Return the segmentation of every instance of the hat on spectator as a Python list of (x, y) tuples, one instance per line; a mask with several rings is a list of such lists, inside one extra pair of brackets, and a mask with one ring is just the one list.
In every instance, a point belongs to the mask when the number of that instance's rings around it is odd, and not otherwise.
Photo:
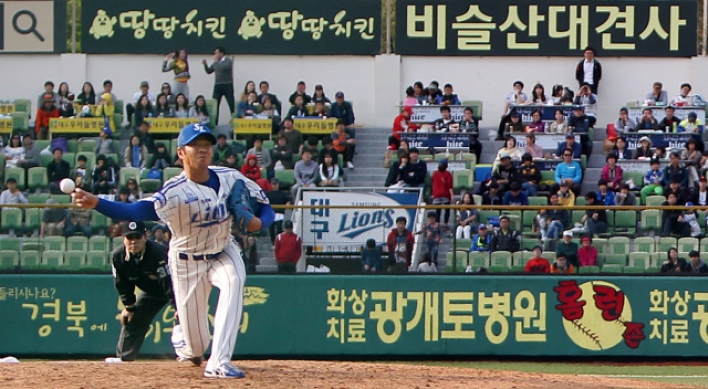
[(697, 119), (697, 114), (694, 112), (689, 112), (687, 116), (689, 117), (687, 118), (693, 119)]
[(448, 160), (445, 158), (443, 158), (439, 160), (439, 164), (442, 165), (446, 165), (447, 167), (448, 163)]
[(337, 93), (336, 91), (335, 98), (343, 98), (344, 96), (343, 92), (342, 91), (338, 91)]
[(641, 137), (639, 141), (640, 143), (645, 141), (649, 142), (650, 147), (652, 144), (651, 139), (649, 137), (645, 136), (644, 136), (642, 137)]
[(693, 250), (689, 252), (688, 256), (691, 257), (699, 257), (700, 255), (698, 251), (694, 250)]
[(500, 155), (500, 160), (507, 158), (511, 158), (509, 153), (507, 152), (502, 152)]
[(43, 102), (47, 102), (48, 101), (53, 102), (54, 100), (52, 95), (50, 94), (46, 94), (44, 95), (43, 96)]
[(482, 223), (482, 225), (481, 223), (478, 227), (478, 230), (485, 229), (487, 229), (487, 225)]
[(568, 186), (568, 182), (566, 180), (562, 180), (560, 183), (561, 188), (562, 187), (566, 187)]
[(438, 85), (434, 84), (435, 83), (430, 83), (427, 88), (428, 89), (436, 90), (438, 89)]
[(564, 237), (568, 236), (569, 237), (573, 237), (573, 232), (569, 230), (565, 231), (564, 230), (563, 235)]
[(143, 81), (140, 83), (140, 87), (149, 87), (149, 83), (147, 81)]
[(572, 108), (575, 110), (584, 110), (584, 106), (582, 105), (576, 105)]
[(571, 132), (567, 132), (565, 135), (566, 140), (568, 138), (574, 138), (574, 134)]
[(286, 220), (283, 225), (284, 228), (293, 228), (293, 222), (290, 220)]
[(515, 110), (510, 113), (510, 117), (518, 117), (522, 116)]
[(502, 215), (499, 219), (500, 221), (505, 220), (510, 221), (510, 219), (508, 215)]

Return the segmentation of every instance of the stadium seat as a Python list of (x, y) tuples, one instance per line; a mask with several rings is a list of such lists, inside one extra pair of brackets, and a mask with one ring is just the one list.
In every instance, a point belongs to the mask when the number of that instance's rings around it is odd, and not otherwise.
[(63, 259), (63, 263), (62, 268), (69, 271), (78, 271), (85, 267), (86, 263), (86, 251), (77, 251), (71, 250), (64, 253)]
[(455, 244), (455, 248), (456, 250), (469, 251), (470, 249), (472, 240), (470, 239), (456, 239)]
[(119, 188), (126, 188), (126, 184), (128, 180), (132, 178), (136, 180), (136, 182), (140, 182), (140, 168), (135, 168), (125, 167), (120, 169)]
[(468, 265), (475, 271), (481, 267), (489, 267), (489, 253), (485, 252), (470, 252), (468, 258)]
[(28, 250), (27, 251), (23, 251), (21, 257), (20, 262), (20, 266), (22, 270), (38, 270), (40, 266), (41, 258), (40, 251)]
[(76, 153), (77, 149), (77, 140), (75, 139), (68, 139), (67, 143), (68, 147), (68, 152)]
[(110, 251), (108, 244), (108, 239), (106, 236), (96, 235), (88, 239), (88, 251), (99, 251), (106, 252)]
[(655, 251), (655, 239), (652, 237), (638, 237), (634, 239), (634, 251), (637, 252), (650, 253)]
[[(587, 205), (585, 197), (581, 196), (579, 196), (575, 198), (575, 205), (578, 206), (582, 206)], [(580, 211), (584, 213), (586, 211)]]
[(41, 242), (40, 238), (24, 238), (24, 239), (21, 244), (21, 249), (23, 253), (26, 251), (40, 251), (40, 252), (44, 250), (44, 246)]
[(42, 167), (46, 167), (48, 166), (51, 161), (52, 163), (53, 158), (52, 154), (48, 153), (40, 153), (40, 163)]
[(660, 196), (654, 195), (646, 198), (646, 205), (649, 206), (656, 207), (661, 206), (664, 201), (666, 201), (666, 197), (664, 196)]
[(0, 250), (0, 270), (12, 270), (16, 269), (19, 265), (19, 252), (10, 250)]
[(97, 141), (93, 139), (83, 139), (78, 143), (76, 153), (78, 154), (84, 152), (89, 152), (93, 153), (95, 149)]
[(66, 239), (62, 236), (51, 236), (43, 238), (44, 250), (51, 251), (56, 251), (61, 252), (66, 251)]
[(677, 243), (679, 247), (677, 247), (679, 252), (688, 252), (694, 250), (698, 251), (699, 249), (699, 241), (697, 238), (687, 237), (683, 237), (685, 238), (680, 238)]
[(701, 239), (699, 247), (700, 247), (700, 252), (708, 252), (708, 237)]
[(670, 247), (677, 247), (677, 239), (672, 237), (661, 237), (658, 242), (656, 248), (658, 252), (667, 253)]
[(522, 235), (527, 236), (540, 237), (540, 233), (536, 232), (533, 232), (532, 227), (533, 229), (533, 221), (536, 215), (537, 215), (537, 211), (533, 210), (524, 210), (522, 218)]
[(544, 258), (548, 260), (551, 263), (555, 262), (556, 258), (556, 253), (553, 251), (543, 251), (542, 254), (542, 258)]
[(152, 193), (157, 192), (160, 188), (162, 184), (161, 180), (157, 179), (149, 179), (145, 178), (147, 179), (141, 179), (139, 183), (141, 189), (142, 189), (143, 193)]
[[(636, 233), (636, 211), (615, 211), (614, 214), (614, 227), (612, 231), (613, 235), (628, 235), (633, 237)], [(610, 212), (608, 212), (609, 217)]]
[(25, 219), (24, 226), (26, 232), (33, 232), (39, 229), (41, 225), (41, 220), (42, 210), (38, 208), (28, 208), (24, 210), (25, 215), (24, 216)]
[(121, 237), (114, 237), (112, 240), (112, 246), (111, 250), (114, 250), (119, 247), (122, 247), (123, 243), (123, 238)]
[(87, 252), (88, 248), (88, 238), (81, 236), (71, 236), (66, 239), (66, 245), (68, 251), (76, 251)]
[(606, 273), (623, 273), (624, 271), (624, 267), (623, 265), (615, 264), (606, 264), (602, 266), (601, 271), (601, 272)]
[(23, 222), (23, 214), (21, 209), (13, 208), (2, 208), (0, 218), (0, 230), (5, 233), (17, 234), (22, 232)]
[(658, 232), (662, 230), (662, 218), (661, 214), (659, 210), (641, 210), (641, 224), (642, 230), (647, 231), (651, 231)]
[(522, 238), (521, 241), (521, 250), (527, 250), (530, 252), (535, 246), (540, 244), (539, 240), (538, 239)]
[(5, 250), (20, 252), (20, 239), (16, 237), (7, 236), (3, 236), (0, 240), (0, 251)]
[(585, 215), (585, 211), (581, 210), (573, 210), (571, 214), (571, 220), (572, 224), (579, 223), (584, 215)]
[(59, 251), (47, 250), (42, 253), (42, 259), (40, 264), (40, 268), (44, 270), (58, 270), (63, 264), (63, 259), (64, 251)]
[(627, 262), (627, 254), (603, 254), (597, 256), (603, 258), (602, 262), (603, 266), (609, 264), (616, 264), (620, 265), (625, 266)]
[(275, 170), (275, 177), (280, 181), (281, 185), (280, 189), (285, 190), (290, 189), (295, 183), (294, 170), (291, 169), (287, 170)]
[(599, 273), (600, 269), (600, 267), (598, 266), (582, 266), (578, 268), (578, 273), (583, 274), (590, 274)]
[(473, 188), (474, 184), (474, 170), (468, 169), (462, 169), (453, 171), (453, 190), (457, 191), (465, 189), (469, 190)]
[(611, 254), (625, 254), (630, 252), (630, 242), (629, 238), (625, 237), (612, 237), (608, 239), (608, 244), (606, 253)]
[(644, 273), (647, 269), (651, 267), (651, 260), (649, 255), (645, 252), (633, 252), (629, 254), (628, 261), (628, 265), (625, 272), (630, 273)]
[(460, 273), (465, 272), (467, 264), (467, 252), (463, 251), (451, 251), (446, 254), (446, 258), (445, 273), (451, 273), (455, 272)]
[(605, 214), (606, 214), (607, 224), (607, 232), (598, 234), (599, 236), (606, 237), (610, 237), (614, 235), (615, 225), (615, 212), (611, 211), (606, 211)]
[(53, 200), (58, 204), (70, 204), (71, 202), (71, 196), (67, 194), (51, 194), (50, 197)]
[(592, 246), (596, 248), (599, 254), (607, 253), (608, 247), (608, 240), (604, 238), (597, 238), (592, 240)]
[(180, 174), (182, 174), (181, 173), (183, 169), (181, 168), (173, 167), (169, 167), (162, 170), (162, 181), (163, 183), (170, 179), (171, 178)]
[(115, 169), (118, 170), (117, 167), (122, 166), (122, 161), (116, 153), (108, 153), (104, 155), (106, 158), (107, 163), (108, 162), (109, 166), (113, 166), (117, 168)]
[(548, 205), (548, 201), (547, 197), (543, 196), (531, 196), (529, 197), (528, 198), (530, 207), (531, 206), (539, 206)]
[(72, 170), (75, 166), (75, 159), (76, 157), (74, 152), (67, 152), (63, 154), (62, 159), (63, 160), (67, 162)]
[(623, 174), (622, 182), (625, 182), (631, 178), (635, 185), (640, 187), (643, 185), (643, 181), (645, 173), (646, 172), (632, 171), (624, 171)]
[(264, 140), (263, 143), (262, 147), (265, 149), (272, 151), (274, 148), (275, 142), (272, 140)]
[(488, 268), (488, 272), (491, 273), (507, 273), (511, 271), (511, 270), (510, 266), (500, 266), (490, 265)]
[(14, 178), (17, 182), (17, 188), (23, 191), (26, 187), (25, 182), (25, 169), (21, 168), (5, 167), (4, 174), (4, 180), (6, 181), (10, 178)]
[(48, 182), (47, 171), (45, 167), (33, 167), (28, 170), (27, 177), (28, 175), (28, 181), (27, 185), (30, 190), (34, 190), (46, 188), (48, 187)]
[(90, 271), (102, 271), (100, 272), (108, 271), (111, 267), (109, 259), (108, 261), (109, 255), (106, 251), (88, 251), (86, 258), (86, 263), (83, 269)]
[(483, 112), (483, 102), (480, 100), (464, 100), (463, 102), (462, 100), (462, 105), (466, 107), (471, 107), (473, 111), (473, 116), (479, 120), (483, 119), (482, 118)]
[(480, 223), (488, 223), (490, 218), (497, 217), (500, 215), (500, 212), (495, 210), (480, 210), (478, 213), (478, 219)]
[(98, 233), (107, 229), (109, 225), (106, 216), (98, 212), (99, 211), (92, 210), (91, 215), (91, 225), (94, 233)]
[(50, 197), (51, 196), (47, 193), (33, 193), (35, 194), (31, 194), (27, 197), (30, 204), (45, 204), (46, 202)]
[(507, 251), (497, 251), (491, 253), (490, 258), (490, 267), (505, 267), (508, 271), (512, 265), (512, 253)]

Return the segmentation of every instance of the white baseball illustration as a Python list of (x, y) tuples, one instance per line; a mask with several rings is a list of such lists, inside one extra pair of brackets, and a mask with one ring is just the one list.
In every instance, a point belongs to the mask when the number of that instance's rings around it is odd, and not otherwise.
[(73, 192), (75, 188), (75, 184), (73, 180), (69, 178), (65, 178), (60, 181), (59, 186), (60, 190), (64, 193), (65, 193), (69, 194)]
[(582, 295), (577, 301), (584, 301), (583, 314), (581, 318), (574, 320), (563, 319), (563, 326), (570, 339), (577, 345), (585, 349), (596, 351), (609, 349), (615, 346), (623, 340), (623, 336), (626, 328), (624, 322), (632, 322), (632, 312), (629, 300), (624, 295), (624, 305), (622, 311), (617, 319), (609, 321), (603, 318), (603, 311), (597, 307), (594, 297), (596, 293), (592, 287), (596, 285), (609, 287), (620, 292), (620, 288), (610, 283), (602, 281), (589, 281), (578, 286), (582, 291)]

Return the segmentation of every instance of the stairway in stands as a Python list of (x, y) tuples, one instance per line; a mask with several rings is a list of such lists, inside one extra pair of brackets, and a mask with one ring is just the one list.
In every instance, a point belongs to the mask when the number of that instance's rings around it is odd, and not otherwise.
[(356, 130), (356, 154), (353, 159), (354, 169), (346, 169), (346, 176), (345, 187), (383, 187), (387, 173), (387, 169), (383, 169), (384, 157), (387, 146), (387, 140), (391, 133), (390, 128), (367, 128)]

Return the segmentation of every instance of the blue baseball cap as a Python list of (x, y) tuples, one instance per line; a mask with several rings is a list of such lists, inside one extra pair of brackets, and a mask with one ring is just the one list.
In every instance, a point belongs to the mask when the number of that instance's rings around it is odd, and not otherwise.
[(206, 126), (201, 124), (196, 123), (185, 126), (180, 132), (178, 138), (178, 147), (182, 147), (187, 145), (195, 140), (200, 137), (206, 137), (212, 144), (216, 144), (216, 139), (210, 129)]

